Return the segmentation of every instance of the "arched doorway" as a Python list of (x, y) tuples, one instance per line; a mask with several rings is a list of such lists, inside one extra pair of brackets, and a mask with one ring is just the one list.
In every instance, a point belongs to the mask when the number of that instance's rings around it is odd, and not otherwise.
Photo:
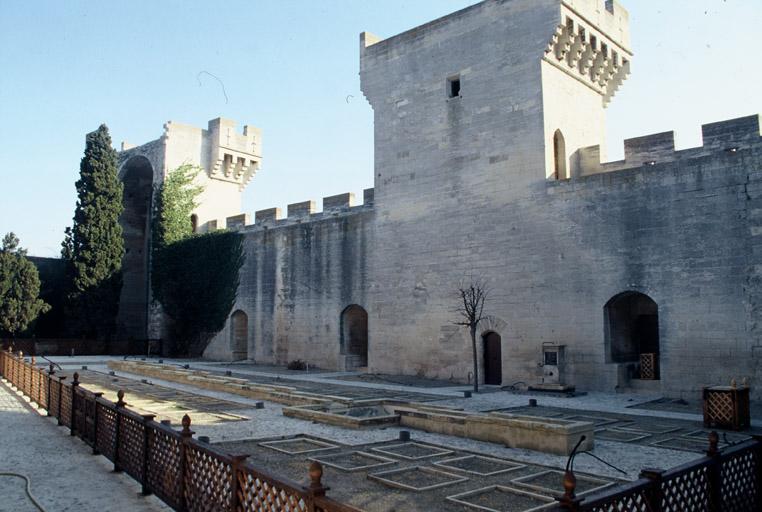
[(366, 367), (368, 364), (368, 315), (365, 309), (358, 305), (350, 305), (341, 313), (341, 354), (345, 355), (345, 362), (346, 369), (351, 369), (361, 367)]
[(244, 360), (248, 358), (248, 317), (246, 313), (240, 310), (236, 310), (231, 316), (230, 323), (230, 347), (232, 354), (233, 360)]
[(127, 338), (140, 339), (147, 339), (148, 277), (148, 267), (150, 223), (150, 212), (152, 203), (153, 183), (153, 169), (148, 159), (142, 156), (137, 156), (129, 159), (123, 166), (120, 174), (123, 185), (123, 212), (120, 218), (123, 234), (125, 252), (122, 263), (123, 284), (120, 299), (118, 326), (119, 335)]
[(484, 359), (483, 363), (484, 373), (484, 383), (487, 385), (502, 385), (502, 354), (501, 339), (500, 335), (495, 332), (489, 332), (482, 335), (483, 343), (483, 353)]
[(629, 291), (617, 295), (608, 301), (604, 308), (607, 362), (616, 363), (635, 363), (639, 365), (640, 378), (659, 379), (658, 361), (660, 350), (658, 309), (657, 303), (647, 295), (637, 292)]
[(553, 138), (554, 160), (554, 175), (555, 179), (560, 180), (566, 179), (568, 177), (567, 170), (566, 149), (565, 144), (565, 138), (560, 130), (556, 130)]

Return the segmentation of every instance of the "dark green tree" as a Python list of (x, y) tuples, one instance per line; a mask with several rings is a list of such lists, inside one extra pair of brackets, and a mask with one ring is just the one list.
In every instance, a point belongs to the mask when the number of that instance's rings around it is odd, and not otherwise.
[(20, 248), (18, 239), (13, 233), (9, 233), (4, 236), (0, 250), (0, 330), (8, 333), (12, 336), (25, 330), (40, 314), (48, 311), (51, 307), (39, 298), (40, 282), (38, 271), (34, 264), (26, 258), (26, 251)]
[(67, 260), (67, 271), (69, 278), (69, 292), (67, 296), (67, 318), (69, 330), (75, 335), (88, 338), (107, 339), (113, 335), (122, 284), (121, 266), (124, 253), (123, 233), (119, 221), (123, 208), (122, 201), (123, 187), (118, 177), (117, 157), (106, 125), (102, 125), (95, 131), (86, 135), (85, 153), (80, 165), (80, 178), (76, 183), (78, 199), (73, 220), (73, 227), (67, 228), (61, 256)]
[(243, 248), (243, 235), (234, 232), (220, 231), (190, 237), (167, 245), (154, 252), (152, 283), (154, 297), (162, 306), (171, 321), (170, 328), (176, 355), (199, 357), (213, 335), (222, 329), (235, 301), (239, 283), (239, 271), (244, 261)]

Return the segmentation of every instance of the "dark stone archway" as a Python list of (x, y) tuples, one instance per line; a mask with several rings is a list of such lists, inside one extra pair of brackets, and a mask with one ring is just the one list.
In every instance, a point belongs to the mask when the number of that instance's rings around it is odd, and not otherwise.
[[(648, 296), (639, 292), (629, 291), (617, 295), (608, 301), (604, 308), (606, 349), (607, 362), (614, 363), (640, 363), (642, 354), (654, 354), (656, 364), (660, 350), (658, 304)], [(657, 373), (653, 378), (658, 378), (658, 367), (654, 369)]]
[(341, 354), (346, 355), (347, 369), (360, 367), (364, 367), (368, 365), (368, 315), (365, 309), (358, 305), (350, 305), (341, 313)]
[(142, 156), (135, 156), (126, 161), (120, 173), (124, 187), (123, 196), (123, 211), (120, 221), (123, 231), (125, 254), (122, 262), (123, 284), (120, 300), (117, 332), (120, 337), (131, 339), (147, 339), (147, 312), (149, 293), (148, 276), (150, 226), (150, 212), (152, 203), (153, 181), (153, 169), (148, 159)]

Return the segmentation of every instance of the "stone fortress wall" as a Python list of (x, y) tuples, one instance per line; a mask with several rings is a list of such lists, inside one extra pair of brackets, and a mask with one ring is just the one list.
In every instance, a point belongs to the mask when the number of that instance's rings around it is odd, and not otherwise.
[[(687, 396), (704, 386), (749, 377), (756, 391), (762, 378), (760, 320), (762, 302), (762, 144), (758, 115), (703, 126), (703, 146), (675, 152), (672, 132), (625, 140), (625, 160), (605, 163), (605, 108), (631, 69), (627, 12), (618, 2), (590, 0), (488, 0), (383, 41), (369, 33), (361, 34), (360, 86), (374, 110), (375, 148), (374, 188), (366, 191), (363, 205), (353, 206), (349, 194), (323, 199), (323, 212), (315, 214), (313, 201), (291, 205), (285, 220), (276, 209), (258, 211), (253, 225), (247, 215), (225, 214), (227, 225), (244, 233), (246, 255), (237, 302), (227, 326), (205, 351), (208, 357), (282, 364), (298, 358), (329, 369), (366, 367), (373, 372), (415, 374), (466, 382), (472, 368), (467, 330), (453, 326), (456, 286), (467, 275), (482, 276), (489, 284), (488, 318), (480, 325), (480, 363), (488, 379), (504, 385), (541, 381), (544, 345), (564, 345), (563, 380), (582, 389), (643, 391)], [(660, 371), (657, 380), (638, 379), (638, 356), (656, 351)], [(487, 351), (487, 337), (498, 338), (499, 353)]]

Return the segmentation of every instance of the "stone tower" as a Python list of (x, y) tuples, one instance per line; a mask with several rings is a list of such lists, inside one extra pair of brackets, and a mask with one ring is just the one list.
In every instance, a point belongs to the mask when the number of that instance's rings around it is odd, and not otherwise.
[(203, 168), (196, 181), (205, 188), (198, 201), (199, 205), (192, 215), (193, 224), (199, 233), (246, 223), (246, 217), (241, 214), (241, 193), (260, 167), (262, 159), (261, 130), (251, 126), (244, 126), (242, 134), (238, 132), (233, 120), (218, 118), (210, 121), (207, 130), (170, 121), (164, 125), (164, 133), (160, 138), (136, 147), (123, 143), (119, 154), (120, 178), (124, 184), (124, 212), (122, 218), (126, 252), (123, 262), (124, 285), (121, 296), (118, 320), (118, 334), (125, 338), (143, 339), (157, 335), (148, 328), (150, 293), (148, 266), (153, 189), (162, 182), (167, 173), (181, 165), (188, 163)]
[[(384, 353), (397, 352), (412, 372), (439, 367), (442, 374), (462, 373), (453, 355), (461, 346), (443, 341), (451, 335), (451, 318), (442, 301), (465, 273), (497, 274), (493, 284), (503, 291), (517, 288), (513, 281), (532, 279), (533, 264), (546, 255), (538, 254), (520, 264), (521, 273), (514, 276), (505, 267), (510, 238), (526, 230), (554, 229), (560, 225), (521, 225), (521, 206), (534, 191), (544, 192), (547, 181), (568, 178), (576, 171), (577, 149), (603, 142), (606, 106), (630, 70), (628, 12), (616, 2), (595, 0), (487, 0), (383, 41), (367, 32), (360, 35), (360, 86), (374, 110), (376, 243), (370, 262), (375, 281), (369, 314), (371, 366), (380, 371), (394, 371), (383, 353), (375, 353), (373, 339), (384, 339)], [(441, 349), (421, 352), (409, 343), (410, 338)], [(422, 236), (422, 225), (428, 233), (447, 236)], [(428, 300), (436, 300), (440, 307), (430, 307)]]

